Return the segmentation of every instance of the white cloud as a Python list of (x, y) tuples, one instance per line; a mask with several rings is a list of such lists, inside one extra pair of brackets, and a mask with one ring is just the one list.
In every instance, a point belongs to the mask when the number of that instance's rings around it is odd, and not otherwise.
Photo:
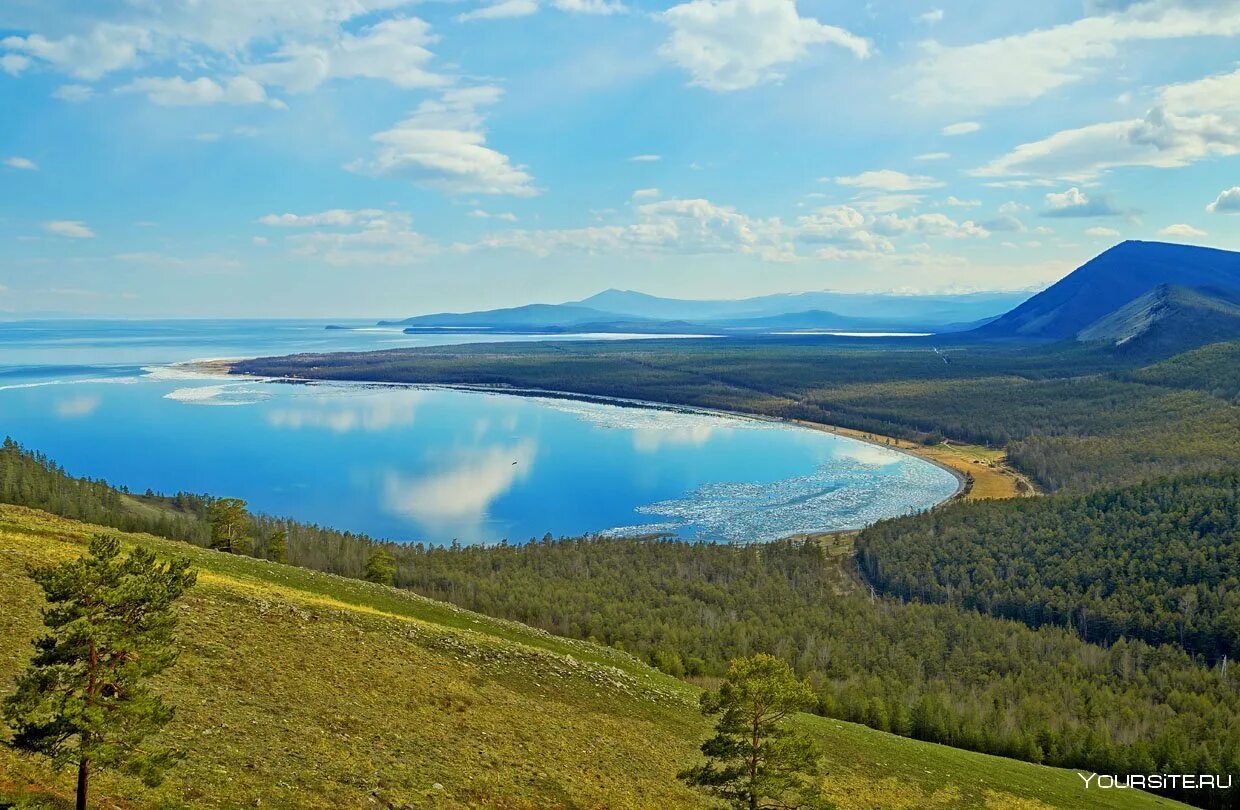
[(944, 201), (945, 204), (952, 207), (977, 207), (982, 204), (979, 200), (964, 199), (958, 198), (953, 195), (949, 195)]
[(1091, 227), (1084, 230), (1087, 235), (1103, 238), (1117, 238), (1121, 235), (1119, 231), (1115, 229), (1106, 227)]
[(469, 217), (480, 219), (495, 219), (503, 221), (514, 222), (518, 220), (517, 216), (511, 212), (491, 213), (481, 209), (474, 209), (469, 212)]
[(407, 224), (407, 216), (396, 212), (389, 212), (378, 209), (331, 209), (322, 212), (307, 214), (299, 214), (289, 213), (264, 215), (257, 220), (258, 223), (272, 227), (302, 228), (311, 227), (363, 227), (368, 228), (389, 227), (394, 223)]
[(0, 70), (11, 76), (17, 76), (30, 66), (31, 62), (30, 58), (17, 54), (10, 53), (0, 56)]
[(632, 195), (632, 201), (643, 200), (656, 199), (662, 195), (659, 188), (644, 188), (635, 190)]
[(948, 125), (942, 128), (941, 133), (946, 136), (957, 136), (976, 132), (981, 129), (981, 125), (977, 122), (967, 121)]
[(100, 23), (84, 35), (72, 34), (53, 40), (39, 34), (24, 36), (9, 36), (0, 41), (0, 47), (47, 63), (58, 70), (84, 80), (94, 80), (116, 70), (130, 66), (137, 60), (139, 53), (151, 47), (151, 35), (146, 29), (134, 26)]
[(915, 156), (914, 159), (920, 161), (936, 161), (949, 159), (952, 154), (945, 152), (933, 152), (931, 153), (925, 153)]
[(607, 15), (626, 12), (628, 8), (621, 3), (610, 0), (551, 0), (552, 6), (561, 11), (569, 13), (600, 15)]
[(14, 169), (30, 171), (37, 171), (39, 167), (35, 162), (27, 158), (18, 156), (12, 156), (3, 161), (4, 165), (10, 168)]
[(281, 103), (269, 100), (263, 87), (253, 79), (245, 76), (234, 76), (222, 84), (204, 76), (189, 80), (179, 77), (164, 78), (154, 77), (139, 78), (119, 88), (119, 92), (137, 92), (145, 94), (151, 102), (163, 106), (198, 106), (218, 104), (243, 105), (265, 103), (276, 105)]
[(986, 238), (990, 234), (986, 228), (970, 220), (958, 222), (941, 213), (930, 213), (926, 214), (915, 214), (905, 217), (892, 214), (880, 216), (874, 220), (873, 227), (878, 233), (888, 236), (898, 236), (908, 234), (915, 234), (925, 236), (939, 236), (953, 239), (976, 238)]
[(917, 64), (918, 77), (911, 84), (905, 97), (925, 105), (963, 104), (977, 107), (1026, 103), (1055, 89), (1082, 79), (1100, 61), (1118, 56), (1122, 43), (1209, 36), (1222, 37), (1240, 35), (1240, 4), (1237, 0), (1185, 3), (1174, 0), (1149, 0), (1125, 4), (1121, 9), (1101, 8), (1105, 13), (1061, 25), (956, 47), (945, 46), (933, 41), (923, 43), (924, 58)]
[(53, 235), (69, 238), (92, 238), (97, 235), (81, 221), (61, 220), (52, 220), (44, 223), (44, 230)]
[(125, 5), (137, 8), (135, 18), (159, 38), (201, 44), (213, 50), (233, 54), (255, 42), (310, 41), (331, 39), (338, 35), (342, 24), (380, 12), (410, 5), (409, 0), (298, 0), (294, 2), (275, 0), (132, 0)]
[(409, 117), (391, 129), (375, 134), (371, 139), (380, 145), (373, 160), (352, 162), (347, 168), (367, 173), (407, 177), (420, 184), (452, 194), (472, 193), (535, 196), (539, 191), (532, 185), (533, 177), (521, 166), (512, 164), (507, 156), (487, 146), (479, 107), (495, 103), (500, 98), (500, 89), (488, 86), (445, 90), (438, 99), (422, 102)]
[[(499, 0), (457, 16), (457, 21), (516, 18), (531, 15), (537, 12), (540, 7), (538, 0)], [(550, 0), (551, 7), (563, 12), (573, 14), (608, 15), (627, 12), (627, 7), (617, 0)]]
[(302, 229), (323, 229), (289, 235), (285, 240), (294, 255), (319, 259), (331, 265), (344, 266), (409, 265), (441, 252), (440, 246), (424, 235), (413, 230), (411, 217), (406, 213), (369, 209), (355, 210), (335, 209), (313, 214), (272, 214), (259, 218), (259, 222), (268, 226)]
[(356, 34), (343, 33), (327, 44), (289, 43), (277, 51), (274, 59), (249, 68), (247, 74), (263, 84), (280, 86), (292, 92), (306, 92), (333, 78), (364, 78), (387, 81), (396, 86), (407, 89), (438, 87), (446, 84), (448, 79), (427, 69), (434, 56), (428, 47), (439, 39), (431, 33), (429, 24), (417, 17), (388, 19), (365, 28)]
[(835, 182), (841, 185), (886, 191), (906, 191), (921, 190), (940, 187), (944, 184), (934, 178), (925, 176), (913, 176), (894, 170), (883, 169), (863, 172), (857, 175), (836, 177)]
[(722, 206), (703, 199), (670, 199), (635, 206), (637, 221), (626, 225), (605, 225), (572, 229), (516, 230), (493, 234), (480, 241), (478, 247), (520, 250), (543, 256), (559, 250), (582, 251), (589, 253), (676, 253), (687, 254), (744, 253), (775, 261), (792, 258), (790, 235), (778, 219), (761, 219), (749, 217), (728, 206)]
[(942, 21), (945, 16), (944, 10), (935, 8), (919, 15), (916, 19), (920, 22), (928, 24), (935, 24)]
[(800, 16), (794, 0), (690, 0), (660, 13), (659, 18), (672, 28), (671, 36), (659, 52), (691, 75), (691, 84), (719, 92), (735, 91), (783, 78), (782, 67), (805, 57), (811, 45), (829, 43), (846, 49), (859, 58), (869, 57), (872, 50), (869, 41), (838, 27), (824, 24), (813, 18)]
[(501, 0), (461, 14), (456, 17), (458, 21), (501, 19), (506, 19), (527, 16), (535, 13), (540, 9), (537, 0)]
[(1240, 70), (1195, 81), (1166, 86), (1158, 91), (1156, 103), (1144, 118), (1102, 123), (1060, 131), (1044, 139), (1024, 144), (970, 173), (982, 177), (1015, 176), (1054, 177), (1072, 181), (1088, 180), (1111, 168), (1131, 166), (1178, 168), (1209, 157), (1240, 154)]
[(1114, 207), (1107, 198), (1099, 196), (1090, 196), (1075, 186), (1063, 192), (1053, 192), (1045, 195), (1046, 208), (1041, 212), (1041, 216), (1066, 218), (1079, 217), (1101, 217), (1121, 215), (1123, 212)]
[(275, 228), (313, 231), (289, 236), (285, 241), (295, 255), (320, 259), (329, 264), (340, 266), (409, 265), (441, 251), (440, 247), (426, 236), (412, 229), (412, 219), (407, 213), (377, 209), (331, 209), (326, 211), (304, 214), (288, 213), (264, 215), (255, 220), (260, 224)]
[(1166, 226), (1158, 232), (1160, 236), (1185, 239), (1199, 239), (1208, 235), (1206, 232), (1187, 224), (1179, 223)]
[(58, 87), (51, 93), (52, 97), (65, 102), (76, 103), (84, 102), (93, 96), (93, 92), (92, 88), (86, 85), (78, 84), (66, 84)]
[(1221, 213), (1240, 214), (1240, 186), (1234, 186), (1219, 193), (1215, 200), (1206, 206), (1206, 210), (1211, 213)]
[(661, 160), (661, 156), (656, 154), (638, 154), (627, 159), (631, 162), (657, 162)]

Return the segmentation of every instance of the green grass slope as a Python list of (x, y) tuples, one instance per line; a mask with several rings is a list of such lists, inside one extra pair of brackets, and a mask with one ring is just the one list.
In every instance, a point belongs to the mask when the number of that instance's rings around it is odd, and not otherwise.
[[(180, 663), (162, 677), (161, 689), (178, 711), (165, 735), (188, 755), (160, 788), (148, 789), (128, 777), (101, 773), (94, 782), (96, 807), (550, 808), (688, 808), (709, 806), (674, 780), (676, 771), (691, 761), (707, 726), (695, 709), (696, 691), (616, 650), (557, 637), (387, 588), (140, 535), (124, 535), (125, 542), (152, 547), (159, 555), (189, 555), (200, 571), (199, 584), (183, 602)], [(841, 808), (1172, 807), (1175, 802), (1129, 791), (1084, 791), (1076, 774), (910, 740), (832, 720), (806, 716), (798, 718), (819, 738), (826, 753), (826, 789)], [(8, 693), (40, 629), (38, 588), (25, 576), (26, 567), (79, 556), (94, 527), (18, 507), (0, 506), (0, 695)], [(65, 807), (72, 789), (70, 773), (53, 774), (43, 761), (0, 747), (0, 804)]]

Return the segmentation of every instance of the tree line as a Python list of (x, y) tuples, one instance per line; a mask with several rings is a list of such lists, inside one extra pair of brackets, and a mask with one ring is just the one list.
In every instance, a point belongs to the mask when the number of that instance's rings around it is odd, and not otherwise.
[(1057, 496), (1014, 503), (975, 502), (875, 524), (862, 532), (857, 543), (860, 565), (867, 579), (880, 590), (901, 598), (949, 604), (1017, 620), (1034, 627), (1049, 625), (1071, 628), (1086, 640), (1109, 644), (1121, 638), (1137, 638), (1156, 644), (1176, 644), (1214, 664), (1240, 651), (1240, 471), (1154, 481), (1077, 496)]
[[(706, 683), (726, 675), (730, 660), (764, 652), (784, 661), (813, 687), (815, 711), (890, 732), (977, 751), (1099, 772), (1237, 772), (1240, 765), (1240, 674), (1235, 667), (1205, 666), (1176, 645), (1122, 638), (1108, 647), (1084, 641), (1075, 629), (1050, 624), (1036, 629), (954, 604), (928, 604), (860, 592), (820, 541), (743, 545), (691, 543), (665, 538), (545, 538), (522, 545), (464, 546), (387, 545), (356, 535), (250, 514), (241, 507), (241, 534), (251, 542), (233, 550), (272, 558), (274, 531), (281, 528), (288, 561), (311, 568), (385, 582), (492, 616), (517, 620), (556, 634), (608, 644), (641, 657), (669, 674)], [(56, 492), (65, 474), (53, 464), (20, 467), (45, 479), (35, 488)], [(203, 510), (200, 545), (230, 535), (212, 520), (211, 498)], [(1218, 806), (1230, 797), (1194, 794), (1178, 798)]]

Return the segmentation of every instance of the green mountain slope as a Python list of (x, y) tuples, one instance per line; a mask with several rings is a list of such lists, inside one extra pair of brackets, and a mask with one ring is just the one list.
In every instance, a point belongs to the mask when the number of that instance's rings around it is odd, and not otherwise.
[[(151, 790), (124, 776), (98, 775), (98, 807), (332, 807), (674, 808), (707, 806), (673, 779), (676, 770), (692, 760), (706, 726), (695, 709), (696, 690), (609, 648), (559, 638), (387, 588), (137, 535), (124, 535), (125, 541), (152, 547), (162, 555), (187, 554), (200, 569), (199, 584), (185, 600), (180, 636), (184, 653), (160, 685), (179, 713), (167, 736), (188, 755), (163, 786)], [(958, 807), (1173, 807), (1175, 802), (1129, 791), (1085, 791), (1074, 773), (918, 742), (831, 720), (800, 717), (826, 750), (826, 789), (841, 808)], [(79, 555), (93, 527), (22, 508), (0, 506), (0, 695), (6, 692), (31, 651), (29, 641), (38, 633), (38, 593), (24, 567)], [(0, 747), (0, 798), (60, 807), (70, 794), (70, 776), (52, 774), (43, 762)]]

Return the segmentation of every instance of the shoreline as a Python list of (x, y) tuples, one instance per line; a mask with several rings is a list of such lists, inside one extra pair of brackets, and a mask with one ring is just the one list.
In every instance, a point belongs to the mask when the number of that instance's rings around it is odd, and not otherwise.
[(935, 504), (932, 509), (959, 500), (980, 500), (1035, 496), (1038, 491), (1025, 476), (1005, 464), (1006, 454), (1000, 450), (946, 441), (937, 445), (923, 445), (895, 437), (804, 420), (673, 403), (536, 388), (523, 388), (493, 384), (445, 383), (406, 383), (377, 380), (338, 380), (295, 377), (272, 377), (233, 373), (233, 364), (244, 358), (221, 358), (183, 362), (174, 365), (202, 373), (292, 384), (337, 383), (416, 388), (430, 388), (565, 400), (708, 415), (788, 425), (827, 433), (895, 451), (930, 463), (952, 475), (958, 483), (953, 494)]

